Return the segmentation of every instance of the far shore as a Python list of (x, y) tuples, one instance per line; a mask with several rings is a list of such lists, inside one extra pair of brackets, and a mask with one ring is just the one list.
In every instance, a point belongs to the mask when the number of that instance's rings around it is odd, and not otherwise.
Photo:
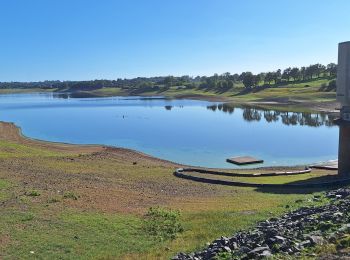
[(54, 93), (66, 95), (72, 98), (98, 98), (122, 96), (158, 97), (162, 97), (172, 99), (187, 99), (200, 100), (212, 102), (219, 102), (230, 103), (239, 106), (250, 106), (265, 109), (294, 112), (306, 112), (315, 113), (320, 112), (338, 115), (340, 106), (338, 102), (335, 99), (335, 93), (333, 98), (308, 98), (307, 95), (303, 96), (277, 96), (269, 95), (262, 97), (250, 97), (251, 94), (239, 95), (216, 95), (212, 93), (204, 94), (206, 93), (189, 93), (181, 90), (169, 93), (168, 92), (156, 93), (130, 93), (116, 89), (112, 91), (105, 91), (103, 92), (98, 90), (92, 91), (62, 91), (55, 89), (40, 89), (37, 88), (33, 89), (0, 89), (0, 94), (13, 94), (36, 93)]

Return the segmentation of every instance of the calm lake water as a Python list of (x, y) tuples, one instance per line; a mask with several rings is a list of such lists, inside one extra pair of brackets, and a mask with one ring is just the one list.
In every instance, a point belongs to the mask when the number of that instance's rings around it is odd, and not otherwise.
[(265, 160), (264, 166), (305, 164), (337, 159), (338, 135), (338, 127), (332, 125), (332, 119), (323, 114), (289, 113), (261, 110), (250, 108), (236, 108), (232, 106), (218, 103), (194, 100), (168, 100), (160, 98), (123, 97), (74, 99), (68, 98), (64, 95), (50, 94), (18, 94), (14, 95), (0, 95), (0, 120), (12, 122), (21, 127), (24, 135), (43, 140), (81, 144), (102, 144), (129, 148), (144, 152), (161, 158), (189, 165), (212, 167), (235, 167), (225, 162), (228, 157), (244, 155), (251, 155)]

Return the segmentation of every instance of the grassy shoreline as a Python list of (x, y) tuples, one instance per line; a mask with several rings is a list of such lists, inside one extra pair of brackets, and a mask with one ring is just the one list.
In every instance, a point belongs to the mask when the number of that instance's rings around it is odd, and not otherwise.
[[(26, 258), (33, 255), (38, 258), (59, 258), (68, 259), (75, 258), (166, 259), (180, 251), (191, 251), (203, 247), (205, 243), (223, 235), (229, 235), (236, 231), (250, 227), (260, 220), (279, 215), (288, 210), (312, 203), (307, 200), (312, 194), (321, 191), (316, 189), (273, 191), (249, 188), (217, 186), (178, 179), (171, 174), (178, 165), (130, 150), (97, 146), (84, 146), (44, 142), (23, 137), (17, 127), (12, 124), (1, 122), (0, 127), (0, 190), (0, 257), (9, 258)], [(157, 241), (142, 230), (144, 215), (148, 208), (155, 206), (180, 210), (184, 231), (175, 240)], [(287, 176), (272, 180), (278, 183), (285, 183), (315, 179), (335, 173), (320, 170), (301, 176)]]

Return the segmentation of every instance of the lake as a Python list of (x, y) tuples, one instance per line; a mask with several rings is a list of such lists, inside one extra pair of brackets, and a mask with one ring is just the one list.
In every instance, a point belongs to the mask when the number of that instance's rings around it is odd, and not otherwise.
[(256, 109), (247, 107), (237, 107), (220, 103), (195, 100), (171, 100), (158, 97), (144, 98), (138, 97), (80, 98), (70, 98), (65, 94), (41, 94), (20, 94), (0, 95), (0, 120), (14, 123), (22, 128), (22, 133), (28, 137), (50, 141), (80, 144), (101, 144), (134, 149), (164, 159), (189, 165), (211, 167), (234, 168), (234, 165), (226, 163), (226, 158), (234, 156), (247, 155), (253, 156), (266, 160), (261, 166), (294, 165), (301, 165), (336, 159), (338, 144), (338, 127), (332, 124), (333, 119), (325, 114), (291, 113)]

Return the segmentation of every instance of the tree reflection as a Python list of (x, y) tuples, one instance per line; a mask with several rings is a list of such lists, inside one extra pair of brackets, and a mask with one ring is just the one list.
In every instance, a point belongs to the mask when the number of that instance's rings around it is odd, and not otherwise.
[[(267, 123), (271, 123), (276, 122), (280, 120), (283, 124), (287, 125), (296, 126), (295, 125), (316, 127), (323, 126), (327, 126), (329, 127), (334, 126), (333, 120), (335, 119), (335, 116), (324, 113), (309, 113), (287, 112), (282, 112), (271, 110), (252, 108), (254, 107), (243, 107), (243, 119), (250, 122), (253, 121), (260, 121), (263, 117)], [(216, 105), (211, 105), (206, 108), (213, 111), (221, 111), (225, 113), (234, 113), (235, 107), (231, 104), (220, 104)]]
[(280, 113), (276, 111), (264, 111), (264, 117), (267, 122), (275, 122), (279, 120)]
[(254, 109), (244, 109), (243, 112), (243, 118), (247, 121), (260, 121), (262, 117), (262, 113), (258, 110), (253, 108)]
[(231, 114), (234, 113), (235, 107), (233, 105), (229, 104), (219, 104), (217, 105), (207, 106), (207, 109), (211, 110), (215, 112), (217, 110), (227, 113)]

